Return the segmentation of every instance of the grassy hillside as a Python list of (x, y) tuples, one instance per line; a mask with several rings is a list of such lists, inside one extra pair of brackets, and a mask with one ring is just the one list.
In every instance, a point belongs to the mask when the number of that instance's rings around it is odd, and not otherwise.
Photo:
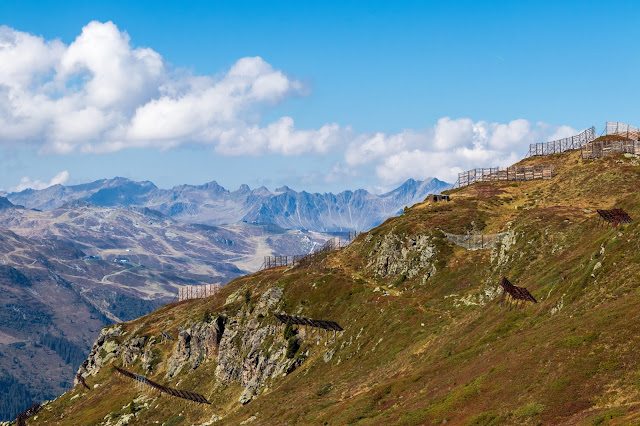
[[(451, 203), (418, 204), (359, 238), (347, 248), (328, 254), (322, 262), (297, 268), (265, 271), (235, 280), (214, 297), (168, 305), (140, 319), (120, 325), (123, 335), (113, 338), (115, 346), (135, 337), (144, 337), (144, 350), (153, 357), (137, 356), (127, 368), (166, 385), (201, 393), (212, 401), (212, 406), (197, 406), (136, 389), (127, 379), (116, 377), (110, 364), (122, 366), (124, 357), (110, 357), (96, 375), (87, 377), (90, 392), (77, 387), (51, 403), (30, 424), (114, 424), (129, 412), (132, 400), (137, 411), (130, 424), (198, 424), (221, 418), (217, 424), (235, 424), (248, 420), (256, 424), (479, 424), (640, 424), (640, 366), (637, 349), (640, 345), (640, 167), (638, 159), (619, 155), (583, 162), (576, 152), (523, 160), (519, 165), (553, 164), (557, 175), (550, 181), (484, 183), (450, 191)], [(345, 330), (334, 342), (303, 337), (296, 356), (300, 366), (288, 374), (269, 378), (254, 399), (243, 406), (237, 401), (243, 391), (240, 383), (221, 383), (215, 372), (222, 349), (215, 350), (194, 369), (187, 367), (168, 378), (169, 358), (178, 350), (176, 341), (160, 343), (161, 330), (176, 336), (178, 326), (187, 328), (220, 315), (238, 322), (239, 330), (274, 330), (273, 311), (338, 322)], [(466, 232), (509, 233), (494, 249), (469, 251), (449, 243), (442, 232), (461, 234)], [(500, 305), (498, 284), (503, 275), (529, 290), (539, 302), (519, 310)], [(596, 208), (624, 208), (636, 221), (615, 229), (597, 226)], [(287, 344), (280, 329), (260, 340), (262, 351), (273, 351)], [(261, 295), (275, 286), (284, 291), (277, 305), (265, 309)], [(238, 337), (237, 347), (241, 356), (251, 356), (251, 349)]]

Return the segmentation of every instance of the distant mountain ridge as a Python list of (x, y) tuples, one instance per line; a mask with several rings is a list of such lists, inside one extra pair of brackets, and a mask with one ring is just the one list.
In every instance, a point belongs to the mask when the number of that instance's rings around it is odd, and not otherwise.
[(15, 208), (20, 209), (24, 208), (23, 206), (15, 205), (9, 201), (6, 197), (0, 196), (0, 210), (7, 209), (11, 209)]
[(330, 232), (350, 230), (368, 230), (402, 211), (403, 207), (420, 202), (430, 193), (438, 193), (450, 187), (448, 183), (432, 178), (421, 181), (410, 179), (397, 188), (384, 194), (376, 195), (362, 189), (337, 193), (310, 193), (305, 191), (297, 192), (285, 186), (271, 191), (264, 187), (253, 189), (243, 183), (237, 191), (227, 190), (214, 181), (201, 185), (181, 185), (168, 189), (161, 189), (150, 181), (136, 182), (125, 178), (118, 177), (72, 186), (55, 185), (41, 190), (28, 189), (8, 194), (6, 198), (14, 204), (19, 204), (31, 209), (52, 210), (76, 201), (104, 207), (144, 207), (156, 210), (179, 221), (214, 225), (229, 224), (242, 222), (271, 223), (287, 229), (305, 229), (322, 232)]

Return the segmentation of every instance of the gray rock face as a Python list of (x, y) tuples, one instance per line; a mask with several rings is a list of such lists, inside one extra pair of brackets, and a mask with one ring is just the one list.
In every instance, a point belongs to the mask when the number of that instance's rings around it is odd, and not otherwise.
[(410, 179), (393, 191), (380, 195), (372, 194), (364, 190), (345, 191), (338, 194), (297, 192), (285, 186), (272, 192), (263, 187), (252, 190), (245, 184), (235, 191), (228, 191), (215, 182), (197, 186), (183, 185), (166, 190), (158, 188), (150, 182), (135, 182), (122, 178), (109, 179), (102, 180), (87, 184), (71, 186), (56, 185), (39, 191), (28, 189), (21, 192), (8, 194), (9, 201), (42, 210), (52, 210), (74, 200), (84, 200), (101, 207), (147, 207), (184, 222), (216, 225), (238, 223), (243, 221), (274, 224), (286, 229), (304, 229), (322, 232), (353, 230), (368, 230), (400, 212), (404, 207), (422, 201), (430, 193), (439, 193), (451, 186), (434, 178), (421, 181)]
[(276, 307), (282, 295), (282, 289), (274, 287), (262, 294), (256, 305), (252, 314), (243, 322), (241, 318), (245, 317), (247, 313), (243, 312), (235, 318), (230, 318), (227, 329), (221, 340), (215, 378), (222, 384), (233, 382), (240, 382), (244, 390), (239, 400), (240, 404), (245, 404), (259, 394), (261, 388), (267, 383), (269, 379), (288, 374), (296, 369), (304, 360), (304, 356), (293, 359), (286, 358), (286, 342), (281, 333), (275, 325), (261, 325), (257, 318), (261, 315), (266, 316), (270, 310)]
[(203, 360), (207, 359), (215, 355), (220, 345), (225, 329), (226, 318), (219, 316), (212, 322), (205, 322), (199, 323), (179, 333), (178, 338), (177, 346), (167, 363), (167, 378), (173, 377), (182, 370), (182, 368), (188, 365), (191, 370), (198, 368)]
[(88, 357), (80, 367), (78, 373), (84, 377), (96, 375), (105, 363), (122, 352), (122, 347), (113, 339), (122, 335), (122, 330), (120, 326), (114, 326), (112, 327), (104, 328), (96, 340)]
[(437, 271), (432, 261), (436, 253), (435, 246), (427, 235), (420, 235), (409, 238), (404, 237), (391, 233), (385, 235), (376, 242), (373, 249), (369, 255), (370, 260), (367, 267), (372, 269), (376, 275), (382, 277), (403, 275), (407, 278), (413, 278), (423, 273), (423, 278), (422, 283), (424, 283)]
[(282, 332), (276, 325), (266, 323), (265, 318), (278, 308), (283, 293), (281, 288), (273, 287), (264, 292), (252, 307), (244, 306), (238, 313), (227, 317), (219, 316), (213, 321), (196, 323), (180, 332), (169, 357), (166, 361), (157, 359), (153, 347), (156, 342), (156, 337), (144, 338), (133, 333), (128, 336), (123, 334), (121, 327), (117, 326), (105, 328), (96, 341), (88, 358), (77, 372), (84, 377), (97, 374), (111, 359), (118, 358), (126, 365), (133, 364), (139, 356), (148, 373), (153, 372), (153, 365), (159, 362), (166, 362), (167, 371), (166, 378), (178, 377), (185, 369), (194, 370), (200, 367), (206, 359), (217, 359), (215, 374), (216, 382), (221, 386), (232, 383), (240, 383), (244, 389), (238, 401), (242, 404), (246, 404), (259, 394), (271, 379), (291, 373), (303, 363), (308, 354), (300, 354), (292, 359), (286, 357), (287, 342), (284, 338)]

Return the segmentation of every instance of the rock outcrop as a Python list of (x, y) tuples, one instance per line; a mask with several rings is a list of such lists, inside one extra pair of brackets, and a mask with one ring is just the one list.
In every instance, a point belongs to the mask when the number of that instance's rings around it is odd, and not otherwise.
[(214, 321), (195, 324), (188, 329), (180, 331), (178, 337), (177, 346), (172, 355), (167, 362), (167, 372), (166, 377), (170, 378), (176, 375), (184, 366), (188, 365), (192, 370), (198, 368), (202, 361), (215, 355), (219, 347), (223, 335), (225, 331), (226, 318), (222, 316), (218, 316)]
[(437, 272), (433, 262), (436, 251), (435, 246), (428, 235), (419, 235), (408, 238), (391, 233), (385, 235), (376, 242), (373, 249), (369, 255), (369, 260), (367, 267), (373, 270), (376, 275), (382, 278), (389, 276), (403, 276), (410, 279), (423, 274), (422, 284)]
[(254, 304), (246, 304), (237, 312), (229, 316), (219, 315), (213, 320), (205, 320), (192, 324), (187, 328), (181, 328), (169, 356), (165, 360), (161, 359), (161, 352), (154, 347), (158, 342), (158, 336), (139, 336), (134, 332), (127, 336), (120, 326), (105, 328), (96, 341), (87, 360), (83, 363), (78, 372), (84, 377), (95, 375), (110, 361), (117, 358), (125, 365), (134, 364), (139, 358), (146, 373), (152, 373), (159, 364), (164, 362), (166, 371), (165, 379), (170, 379), (184, 373), (185, 369), (196, 370), (206, 359), (215, 359), (217, 363), (215, 373), (217, 384), (224, 386), (231, 383), (241, 383), (243, 390), (238, 402), (245, 404), (258, 395), (271, 379), (291, 373), (304, 362), (307, 354), (299, 354), (292, 358), (286, 358), (287, 344), (279, 327), (271, 320), (273, 311), (277, 310), (282, 294), (282, 288), (272, 287), (263, 293)]
[(104, 328), (96, 340), (88, 357), (79, 368), (78, 373), (84, 377), (96, 375), (107, 361), (117, 356), (122, 352), (122, 348), (116, 339), (123, 335), (121, 326), (117, 325), (110, 327)]
[(250, 307), (245, 307), (235, 318), (230, 318), (227, 329), (221, 340), (216, 371), (216, 378), (220, 384), (226, 384), (232, 382), (240, 382), (244, 389), (239, 399), (240, 403), (245, 404), (258, 394), (261, 388), (267, 384), (270, 379), (287, 374), (295, 370), (304, 360), (304, 355), (292, 359), (286, 358), (286, 347), (287, 343), (275, 324), (269, 324), (259, 320), (268, 316), (270, 310), (276, 308), (282, 296), (282, 288), (273, 287), (262, 294), (251, 313), (249, 314)]

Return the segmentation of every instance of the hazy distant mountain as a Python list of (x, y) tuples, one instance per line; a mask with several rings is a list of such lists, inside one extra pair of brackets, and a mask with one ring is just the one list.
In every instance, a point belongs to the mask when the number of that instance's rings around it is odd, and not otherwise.
[(26, 190), (16, 193), (8, 194), (7, 198), (14, 203), (41, 210), (52, 210), (74, 200), (83, 200), (97, 206), (112, 207), (122, 207), (137, 206), (151, 208), (180, 221), (216, 225), (244, 222), (271, 223), (287, 229), (305, 229), (323, 232), (370, 229), (401, 211), (403, 207), (422, 201), (429, 193), (439, 193), (451, 185), (434, 178), (418, 181), (410, 179), (394, 190), (382, 195), (372, 194), (365, 190), (345, 191), (338, 194), (298, 192), (285, 186), (272, 192), (264, 187), (251, 190), (246, 184), (235, 191), (229, 191), (214, 181), (203, 185), (180, 185), (168, 190), (159, 188), (149, 181), (137, 182), (122, 178), (100, 180), (86, 184), (70, 186), (55, 185), (43, 190)]
[(13, 208), (21, 209), (25, 207), (21, 206), (18, 206), (11, 203), (6, 197), (0, 196), (0, 210), (7, 209), (15, 209)]

